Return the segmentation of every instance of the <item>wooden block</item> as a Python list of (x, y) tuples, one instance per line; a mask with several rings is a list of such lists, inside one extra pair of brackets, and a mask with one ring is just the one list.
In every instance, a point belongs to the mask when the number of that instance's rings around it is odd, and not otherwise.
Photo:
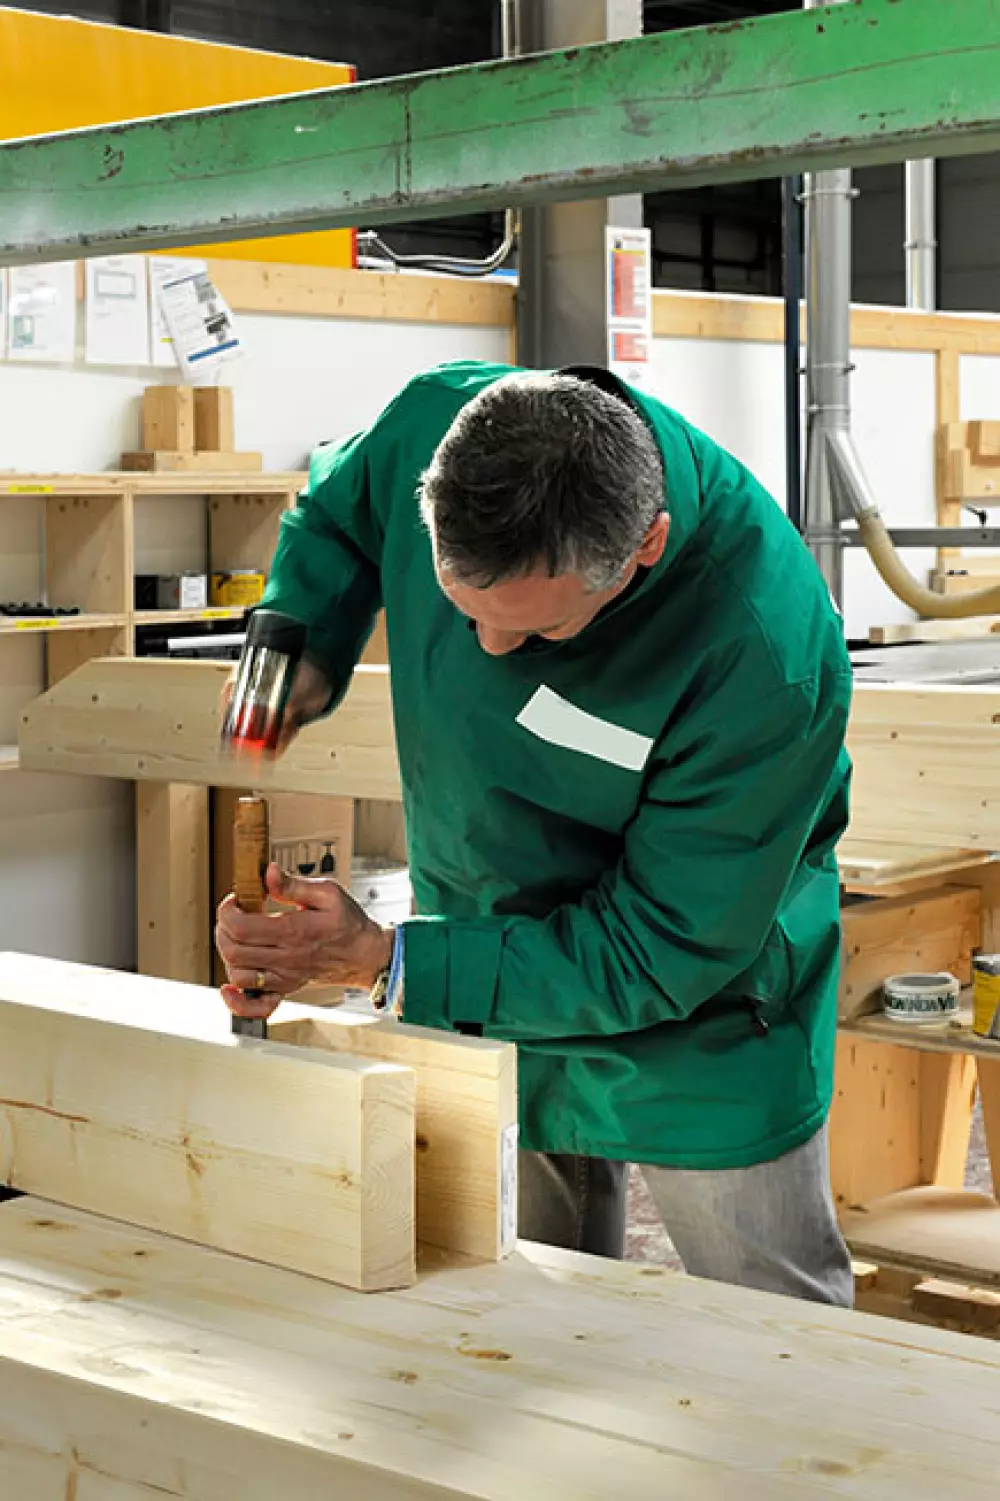
[(396, 1065), (233, 1037), (221, 1001), (210, 991), (8, 953), (0, 958), (0, 1111), (0, 1179), (12, 1187), (366, 1291), (403, 1286), (414, 1276), (414, 1080), (412, 1071)]
[(968, 423), (968, 446), (976, 464), (1000, 464), (1000, 421), (977, 420)]
[(912, 1301), (915, 1311), (936, 1321), (961, 1324), (971, 1332), (983, 1335), (1000, 1333), (1000, 1293), (989, 1289), (970, 1286), (938, 1279), (930, 1279), (918, 1283), (912, 1292)]
[[(194, 392), (194, 445), (195, 450), (229, 453), (235, 449), (234, 401), (232, 387), (197, 387)], [(180, 448), (184, 445), (168, 443), (153, 444), (144, 439), (144, 448), (149, 449), (165, 449)]]
[[(245, 788), (250, 771), (242, 759), (219, 754), (220, 695), (231, 673), (229, 664), (145, 659), (91, 661), (29, 706), (22, 716), (20, 738), (23, 768), (135, 779)], [(261, 792), (289, 791), (392, 800), (400, 798), (399, 772), (395, 751), (388, 677), (384, 669), (369, 668), (356, 671), (346, 698), (333, 716), (305, 729), (279, 761), (251, 768), (254, 789)]]
[(144, 451), (168, 450), (191, 454), (196, 445), (195, 391), (189, 385), (157, 385), (145, 388), (142, 400), (142, 443)]
[(211, 981), (210, 969), (212, 914), (209, 905), (209, 857), (208, 788), (176, 783), (136, 783), (138, 963), (140, 974), (205, 985)]
[(12, 1501), (280, 1501), (588, 1501), (622, 1495), (632, 1501), (819, 1501), (986, 1501), (995, 1489), (1000, 1349), (935, 1328), (911, 1328), (651, 1268), (529, 1245), (504, 1263), (437, 1272), (391, 1298), (370, 1298), (28, 1198), (0, 1209), (0, 1305), (6, 1316), (0, 1367), (0, 1494)]
[[(883, 646), (892, 644), (982, 639), (1000, 633), (1000, 615), (950, 620), (922, 620), (914, 622), (873, 626), (869, 628), (869, 644)], [(974, 559), (963, 555), (962, 567), (967, 567)], [(996, 559), (990, 559), (991, 567), (996, 570), (997, 564)]]
[(958, 555), (950, 565), (951, 571), (946, 572), (936, 571), (932, 572), (930, 580), (932, 588), (935, 592), (946, 595), (957, 595), (966, 594), (989, 588), (1000, 588), (1000, 571), (987, 574), (966, 567), (966, 555)]
[(889, 976), (907, 971), (928, 972), (945, 970), (956, 975), (963, 984), (971, 984), (971, 958), (980, 936), (980, 898), (974, 890), (944, 887), (911, 897), (865, 901), (842, 909), (844, 963), (841, 976), (840, 1015), (844, 1020), (882, 1008), (882, 984)]
[(197, 450), (190, 452), (161, 450), (123, 453), (121, 463), (122, 470), (133, 472), (217, 473), (260, 472), (263, 468), (263, 458), (260, 453), (248, 452), (215, 452), (208, 450)]
[(974, 463), (968, 449), (956, 450), (948, 450), (945, 463), (946, 492), (944, 500), (963, 501), (977, 500), (986, 505), (1000, 503), (1000, 476), (995, 463), (985, 464)]
[(852, 1259), (852, 1273), (854, 1281), (855, 1293), (871, 1290), (876, 1285), (879, 1270), (877, 1266), (868, 1262)]
[(487, 1260), (496, 1260), (513, 1249), (516, 1232), (516, 1051), (513, 1046), (339, 1013), (291, 1006), (284, 1008), (270, 1030), (273, 1039), (354, 1056), (406, 1064), (416, 1074), (416, 1129), (417, 1237), (420, 1243)]

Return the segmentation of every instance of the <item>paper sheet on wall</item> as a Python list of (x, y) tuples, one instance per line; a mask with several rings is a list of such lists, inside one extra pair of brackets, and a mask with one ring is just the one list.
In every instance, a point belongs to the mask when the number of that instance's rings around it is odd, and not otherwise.
[(7, 349), (10, 360), (73, 363), (76, 350), (76, 262), (68, 261), (9, 268)]
[(608, 363), (611, 370), (623, 379), (640, 386), (649, 382), (652, 338), (651, 269), (651, 232), (645, 229), (618, 229), (609, 226), (606, 231)]
[(156, 255), (149, 259), (150, 289), (150, 335), (152, 362), (157, 367), (172, 368), (181, 363), (176, 357), (173, 343), (162, 312), (161, 299), (162, 288), (166, 283), (180, 280), (189, 276), (205, 273), (207, 269), (205, 260)]
[(85, 307), (85, 360), (91, 364), (129, 366), (149, 364), (149, 313), (146, 257), (141, 254), (94, 258), (86, 262)]
[(163, 283), (159, 290), (159, 301), (165, 323), (173, 342), (176, 358), (186, 379), (201, 384), (212, 383), (222, 363), (239, 355), (241, 348), (229, 307), (206, 272), (196, 272)]

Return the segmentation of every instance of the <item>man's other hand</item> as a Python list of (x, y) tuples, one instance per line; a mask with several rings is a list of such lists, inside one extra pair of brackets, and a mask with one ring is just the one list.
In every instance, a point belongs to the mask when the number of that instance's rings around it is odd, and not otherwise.
[[(392, 959), (393, 931), (372, 921), (339, 882), (327, 878), (309, 879), (286, 876), (273, 862), (267, 870), (267, 894), (288, 908), (272, 915), (242, 913), (231, 894), (221, 905), (217, 914), (216, 943), (230, 982), (222, 990), (227, 1005), (235, 1014), (250, 1017), (269, 1017), (284, 996), (295, 993), (311, 980), (368, 989)], [(247, 997), (247, 989), (263, 991), (259, 997)]]

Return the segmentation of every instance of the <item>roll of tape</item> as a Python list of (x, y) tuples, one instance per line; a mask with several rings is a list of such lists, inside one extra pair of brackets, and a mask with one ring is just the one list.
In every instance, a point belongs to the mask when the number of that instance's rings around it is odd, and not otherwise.
[(958, 1014), (960, 985), (956, 977), (946, 972), (931, 974), (910, 973), (893, 976), (885, 980), (883, 990), (885, 1015), (898, 1022), (913, 1025), (931, 1024), (949, 1020)]

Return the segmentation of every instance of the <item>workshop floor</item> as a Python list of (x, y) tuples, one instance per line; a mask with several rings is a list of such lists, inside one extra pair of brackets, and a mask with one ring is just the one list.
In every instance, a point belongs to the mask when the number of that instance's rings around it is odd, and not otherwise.
[[(626, 1256), (630, 1260), (661, 1264), (680, 1269), (681, 1264), (665, 1231), (646, 1188), (641, 1172), (632, 1167), (629, 1194), (629, 1218)], [(966, 1188), (991, 1195), (993, 1189), (981, 1110), (977, 1104), (974, 1120), (966, 1176)]]

